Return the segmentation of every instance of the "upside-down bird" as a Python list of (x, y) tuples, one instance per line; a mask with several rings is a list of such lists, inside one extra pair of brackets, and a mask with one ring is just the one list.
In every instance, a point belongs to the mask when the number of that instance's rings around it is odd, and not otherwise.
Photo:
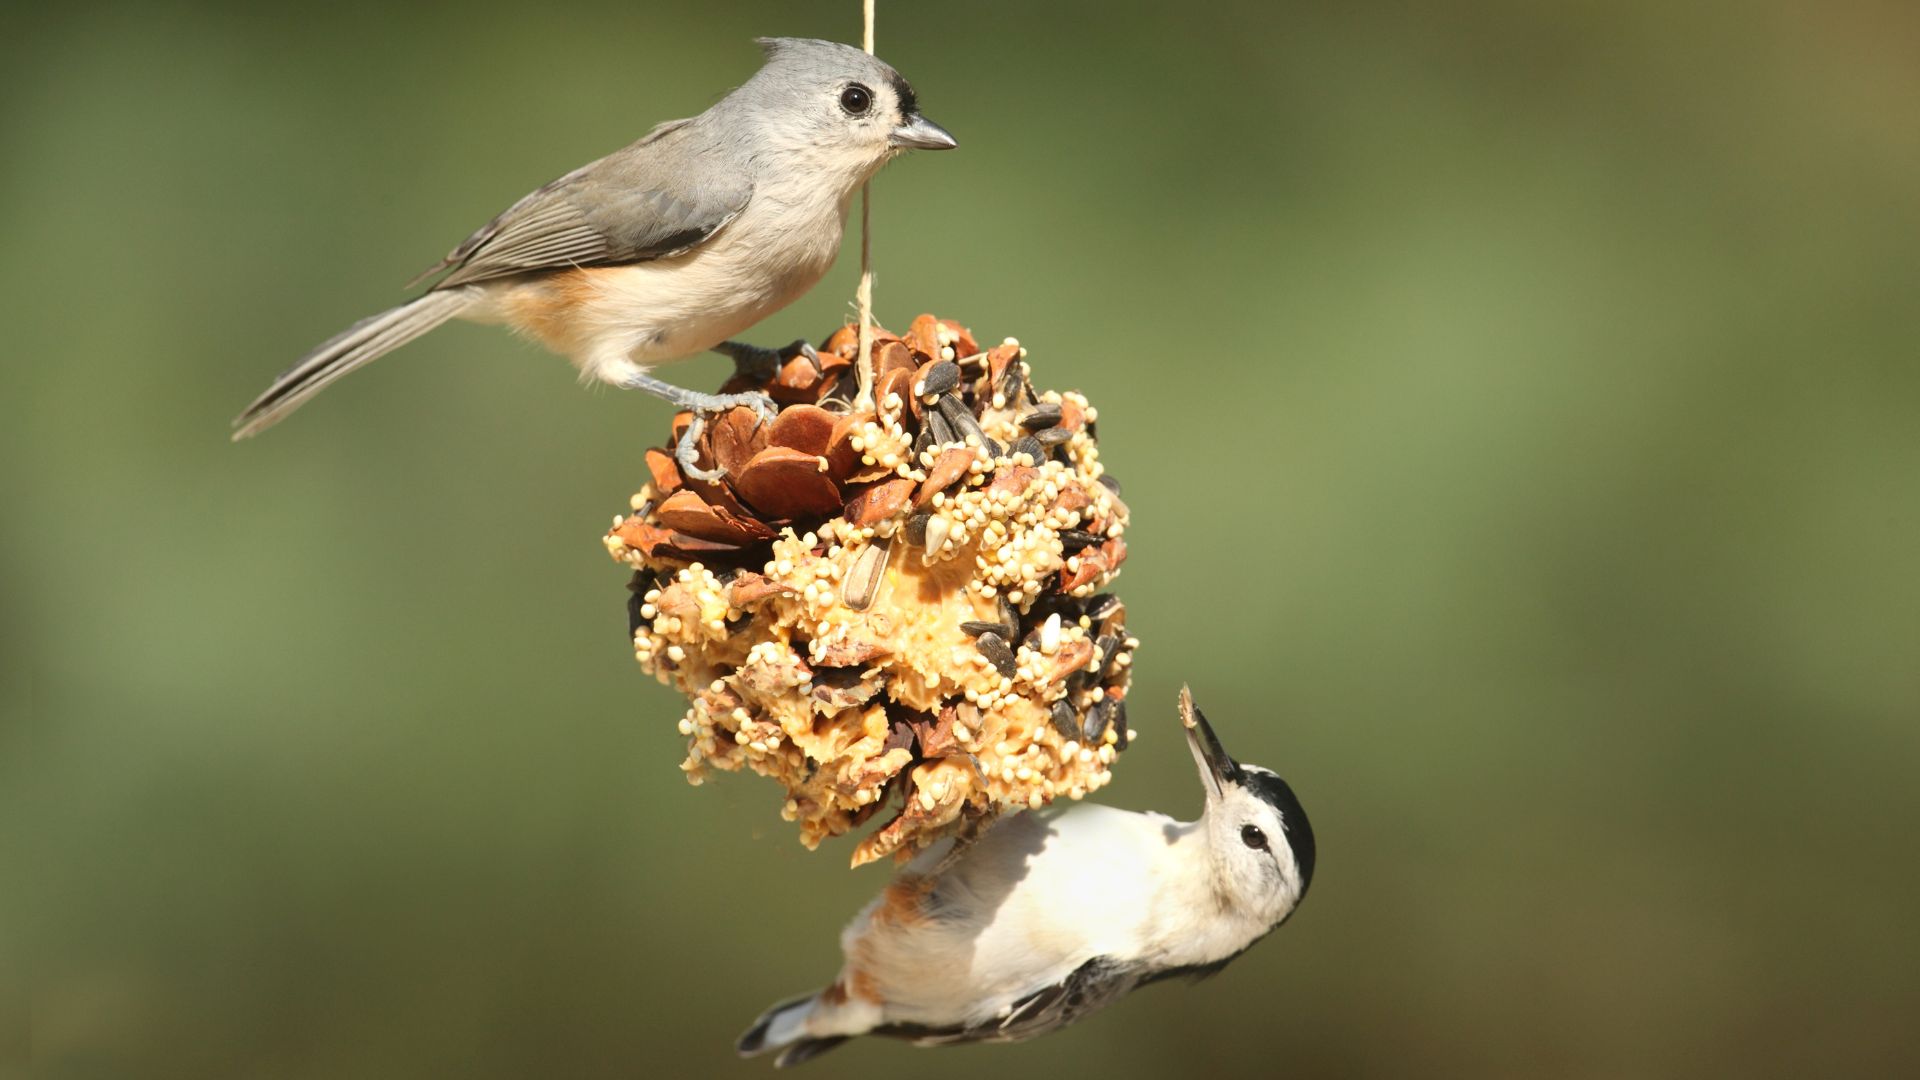
[(1313, 831), (1291, 787), (1270, 769), (1234, 762), (1183, 688), (1180, 710), (1206, 795), (1205, 810), (1195, 823), (1083, 803), (1063, 811), (1025, 812), (999, 823), (969, 845), (948, 839), (919, 854), (848, 926), (841, 937), (845, 963), (838, 977), (821, 991), (772, 1007), (738, 1042), (742, 1056), (778, 1050), (777, 1066), (796, 1065), (859, 1035), (889, 1035), (929, 1045), (1026, 1039), (1061, 1028), (1146, 984), (1175, 976), (1213, 974), (1289, 918), (1308, 889), (1316, 859)]

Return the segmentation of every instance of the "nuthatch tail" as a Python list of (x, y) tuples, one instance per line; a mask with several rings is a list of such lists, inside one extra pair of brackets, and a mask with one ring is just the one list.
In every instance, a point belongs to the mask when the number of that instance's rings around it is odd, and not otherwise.
[(842, 933), (845, 963), (839, 977), (819, 992), (772, 1008), (738, 1041), (742, 1056), (780, 1050), (777, 1066), (799, 1064), (859, 1034), (901, 1037), (923, 1045), (1026, 1039), (1055, 1030), (1113, 1002), (1138, 986), (1173, 976), (1213, 974), (1278, 926), (1296, 909), (1310, 882), (1316, 851), (1309, 821), (1288, 784), (1270, 770), (1233, 761), (1183, 687), (1180, 704), (1188, 739), (1207, 794), (1201, 819), (1184, 824), (1158, 813), (1135, 813), (1094, 805), (1022, 814), (1001, 822), (968, 846), (938, 843), (906, 866)]
[(567, 174), (520, 199), (420, 277), (446, 272), (423, 296), (360, 322), (318, 346), (283, 374), (234, 420), (236, 440), (269, 427), (339, 377), (453, 319), (503, 323), (574, 361), (585, 379), (648, 391), (696, 415), (678, 451), (682, 469), (700, 477), (712, 475), (693, 464), (699, 420), (719, 409), (746, 404), (772, 415), (766, 395), (698, 395), (648, 374), (653, 365), (714, 349), (750, 371), (814, 350), (803, 341), (772, 351), (727, 341), (814, 287), (837, 257), (851, 198), (884, 163), (908, 149), (951, 149), (954, 138), (920, 114), (913, 89), (892, 67), (853, 47), (824, 41), (762, 38), (767, 62), (751, 79), (696, 117), (664, 123), (636, 143)]

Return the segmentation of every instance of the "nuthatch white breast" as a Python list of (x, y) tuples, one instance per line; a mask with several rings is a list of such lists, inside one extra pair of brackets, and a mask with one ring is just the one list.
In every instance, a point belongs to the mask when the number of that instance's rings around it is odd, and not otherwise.
[(583, 378), (651, 392), (697, 418), (678, 449), (682, 469), (704, 477), (693, 461), (699, 419), (721, 409), (747, 404), (772, 417), (766, 395), (700, 395), (649, 375), (653, 365), (712, 349), (729, 355), (744, 369), (760, 371), (800, 353), (819, 360), (804, 340), (775, 351), (727, 340), (799, 297), (819, 281), (838, 254), (852, 196), (884, 163), (908, 149), (952, 149), (953, 137), (920, 114), (913, 88), (890, 66), (852, 46), (810, 39), (761, 39), (767, 61), (751, 79), (696, 117), (663, 123), (638, 142), (557, 179), (519, 200), (416, 280), (446, 272), (422, 297), (359, 322), (308, 353), (235, 418), (236, 440), (263, 431), (340, 377), (454, 318), (503, 323), (574, 361)]
[(1182, 688), (1181, 714), (1207, 796), (1200, 820), (1183, 824), (1164, 815), (1083, 804), (1061, 812), (1027, 812), (1002, 821), (968, 845), (949, 840), (933, 846), (900, 871), (842, 933), (843, 971), (826, 989), (771, 1008), (738, 1042), (742, 1056), (777, 1050), (779, 1066), (798, 1064), (861, 1034), (896, 1036), (924, 1045), (1022, 1040), (1055, 1030), (1115, 1001), (1136, 987), (1173, 976), (1213, 974), (1285, 921), (1299, 904), (1310, 882), (1316, 856), (1312, 827), (1289, 785), (1269, 769), (1234, 762)]

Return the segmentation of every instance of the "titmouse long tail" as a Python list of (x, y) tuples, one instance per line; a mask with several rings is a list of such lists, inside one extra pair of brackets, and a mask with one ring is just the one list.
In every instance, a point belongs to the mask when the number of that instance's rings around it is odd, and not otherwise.
[(430, 292), (410, 302), (362, 320), (318, 346), (280, 376), (234, 420), (234, 440), (250, 437), (273, 425), (339, 377), (415, 339), (461, 313), (474, 299), (466, 288)]

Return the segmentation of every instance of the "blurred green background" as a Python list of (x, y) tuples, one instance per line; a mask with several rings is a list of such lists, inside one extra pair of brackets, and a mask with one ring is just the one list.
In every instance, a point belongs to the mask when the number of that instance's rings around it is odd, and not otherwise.
[[(882, 3), (879, 41), (962, 148), (893, 165), (874, 192), (879, 313), (896, 328), (928, 309), (1028, 343), (1042, 384), (1087, 391), (1136, 517), (1122, 592), (1139, 638), (1137, 744), (1108, 793), (1116, 804), (1192, 815), (1200, 801), (1171, 707), (1188, 680), (1234, 750), (1291, 778), (1320, 833), (1320, 876), (1298, 919), (1211, 982), (1156, 986), (1068, 1031), (1027, 1045), (932, 1051), (852, 1043), (814, 1073), (1189, 1075), (1576, 1077), (1890, 1075), (1919, 1067), (1920, 738), (1920, 15), (1910, 3)], [(658, 402), (579, 387), (565, 364), (495, 329), (454, 325), (351, 379), (257, 443), (228, 445), (226, 420), (309, 345), (403, 295), (397, 286), (526, 189), (710, 102), (756, 67), (755, 34), (858, 37), (857, 4), (836, 3), (14, 7), (0, 32), (0, 277), (7, 357), (0, 406), (0, 852), (0, 1073), (52, 1077), (758, 1076), (730, 1042), (763, 1006), (832, 974), (838, 928), (885, 876), (845, 869), (848, 844), (805, 853), (764, 780), (681, 783), (677, 699), (638, 671), (624, 642), (624, 578), (599, 545), (666, 417)], [(828, 280), (752, 336), (821, 338), (848, 315), (858, 242)], [(726, 364), (709, 357), (677, 374), (710, 385)]]

